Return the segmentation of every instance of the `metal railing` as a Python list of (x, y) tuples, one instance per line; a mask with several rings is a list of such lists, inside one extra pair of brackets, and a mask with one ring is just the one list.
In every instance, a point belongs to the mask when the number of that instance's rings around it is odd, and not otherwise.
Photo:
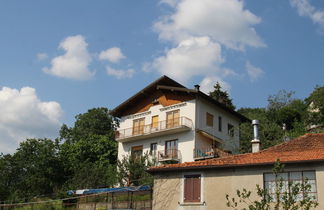
[(129, 128), (123, 129), (116, 131), (115, 136), (117, 140), (141, 135), (148, 134), (161, 131), (177, 128), (185, 126), (186, 127), (191, 128), (192, 126), (192, 120), (186, 117), (178, 117), (180, 118), (175, 118), (167, 120), (157, 122), (150, 124), (133, 127)]
[(198, 159), (211, 158), (215, 157), (215, 152), (213, 148), (214, 147), (206, 147), (202, 148), (197, 148), (193, 149), (194, 159)]
[(159, 162), (164, 161), (180, 161), (181, 157), (181, 152), (177, 149), (168, 149), (164, 150), (158, 151), (158, 160)]

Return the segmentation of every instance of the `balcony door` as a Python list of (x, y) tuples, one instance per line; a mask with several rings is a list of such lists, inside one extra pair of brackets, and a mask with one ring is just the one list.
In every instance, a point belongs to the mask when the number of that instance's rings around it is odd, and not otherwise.
[(151, 126), (152, 130), (157, 130), (158, 128), (158, 115), (152, 117), (152, 122)]
[(140, 118), (142, 119), (137, 119), (133, 121), (133, 135), (137, 135), (145, 133), (144, 132), (144, 128), (145, 118)]
[(169, 158), (177, 158), (178, 154), (178, 140), (169, 140), (171, 141), (166, 141), (165, 144), (165, 153), (168, 157)]
[(171, 128), (179, 126), (179, 120), (180, 116), (179, 114), (179, 110), (174, 110), (176, 111), (167, 112), (166, 128)]

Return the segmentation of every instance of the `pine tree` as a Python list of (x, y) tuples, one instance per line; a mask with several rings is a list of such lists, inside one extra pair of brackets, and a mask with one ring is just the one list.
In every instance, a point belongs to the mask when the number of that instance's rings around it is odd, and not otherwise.
[(232, 102), (232, 100), (227, 92), (228, 91), (223, 91), (221, 86), (219, 82), (217, 82), (214, 86), (214, 90), (211, 92), (209, 92), (209, 96), (211, 97), (220, 103), (225, 105), (227, 107), (233, 110), (235, 109), (235, 107)]

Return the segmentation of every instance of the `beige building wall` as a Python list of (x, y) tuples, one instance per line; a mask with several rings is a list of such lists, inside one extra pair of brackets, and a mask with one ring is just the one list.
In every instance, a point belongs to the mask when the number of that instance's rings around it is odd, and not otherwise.
[[(237, 189), (242, 189), (244, 188), (253, 192), (251, 196), (251, 200), (254, 200), (258, 198), (256, 194), (256, 186), (257, 184), (263, 187), (263, 173), (270, 172), (272, 171), (272, 167), (246, 167), (227, 169), (211, 169), (202, 171), (176, 172), (161, 173), (155, 176), (153, 195), (153, 210), (166, 210), (164, 209), (173, 210), (225, 210), (232, 209), (226, 206), (226, 194), (230, 194), (230, 197), (235, 197)], [(201, 203), (195, 203), (194, 205), (190, 205), (183, 203), (183, 178), (185, 174), (202, 174), (201, 183)], [(318, 201), (320, 204), (316, 209), (324, 209), (324, 165), (322, 162), (322, 166), (311, 164), (305, 165), (294, 165), (285, 167), (285, 171), (315, 170), (316, 172), (317, 191)], [(247, 206), (241, 206), (242, 208)]]

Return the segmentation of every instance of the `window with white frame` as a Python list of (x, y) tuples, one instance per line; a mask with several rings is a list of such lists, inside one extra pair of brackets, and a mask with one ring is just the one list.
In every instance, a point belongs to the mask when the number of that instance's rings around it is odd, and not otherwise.
[[(309, 192), (305, 192), (301, 191), (297, 196), (297, 200), (302, 200), (306, 193), (313, 199), (317, 199), (316, 179), (315, 175), (315, 171), (290, 171), (292, 172), (287, 172), (279, 173), (277, 178), (277, 182), (278, 181), (282, 180), (283, 185), (280, 193), (283, 195), (284, 193), (289, 191), (289, 182), (293, 185), (298, 183), (300, 184), (305, 183), (309, 185), (310, 185), (310, 190)], [(276, 184), (276, 179), (275, 174), (271, 173), (264, 173), (264, 185), (265, 189), (267, 189), (273, 201), (276, 201), (276, 194), (277, 188), (280, 184)]]

